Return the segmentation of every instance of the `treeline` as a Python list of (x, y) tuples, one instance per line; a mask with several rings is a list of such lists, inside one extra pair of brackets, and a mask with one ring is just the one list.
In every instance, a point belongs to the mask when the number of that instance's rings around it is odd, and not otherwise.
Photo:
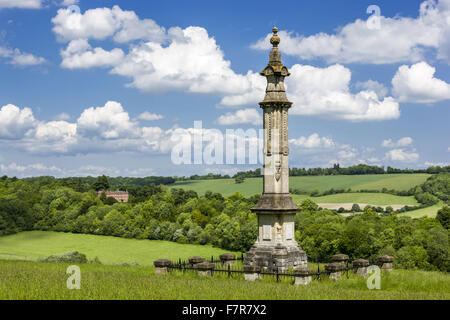
[[(295, 188), (290, 189), (290, 193), (295, 194), (307, 194), (313, 197), (325, 196), (334, 194), (359, 192), (364, 193), (382, 193), (400, 196), (414, 196), (415, 198), (422, 206), (410, 207), (406, 211), (417, 209), (426, 206), (431, 206), (437, 204), (440, 200), (450, 205), (450, 173), (442, 173), (440, 174), (432, 175), (423, 183), (408, 190), (403, 190), (399, 191), (392, 189), (383, 188), (380, 190), (365, 190), (367, 189), (353, 190), (351, 188), (345, 189), (336, 189), (332, 188), (328, 190), (321, 192), (317, 190), (310, 191), (310, 192)], [(404, 210), (399, 212), (404, 212)]]
[[(127, 177), (108, 177), (109, 186), (115, 190), (126, 190), (130, 186), (150, 186), (167, 185), (172, 184), (176, 181), (174, 177), (167, 177), (152, 176), (148, 177), (141, 178)], [(32, 182), (36, 181), (40, 182), (49, 183), (56, 182), (68, 186), (70, 186), (76, 189), (82, 189), (94, 185), (97, 180), (97, 177), (87, 176), (89, 177), (74, 177), (62, 178), (58, 179), (53, 177), (40, 177), (26, 178), (23, 180)]]
[[(309, 258), (313, 260), (327, 261), (332, 254), (339, 252), (348, 254), (351, 259), (363, 258), (373, 260), (379, 255), (391, 255), (395, 257), (394, 263), (396, 268), (450, 271), (450, 259), (449, 230), (444, 227), (438, 219), (423, 218), (415, 219), (394, 214), (384, 215), (379, 215), (370, 209), (366, 209), (364, 214), (344, 218), (340, 215), (331, 213), (327, 210), (320, 210), (315, 203), (306, 199), (301, 206), (303, 210), (296, 215), (296, 238), (303, 250), (307, 252)], [(448, 221), (450, 213), (449, 206), (439, 212), (438, 218), (442, 215), (446, 215), (443, 221)]]
[[(247, 251), (257, 238), (257, 222), (255, 214), (249, 210), (257, 203), (259, 196), (245, 198), (238, 193), (225, 199), (220, 193), (206, 192), (204, 196), (199, 196), (196, 192), (179, 189), (169, 189), (165, 186), (137, 187), (137, 193), (141, 197), (134, 197), (130, 203), (119, 203), (98, 197), (94, 187), (106, 182), (100, 177), (90, 185), (81, 183), (82, 192), (68, 186), (69, 182), (64, 179), (16, 179), (4, 177), (0, 179), (0, 236), (28, 230), (45, 230), (102, 235), (130, 238), (174, 241), (179, 243), (210, 244), (228, 250)], [(427, 218), (413, 219), (392, 213), (379, 215), (371, 208), (365, 208), (363, 215), (346, 218), (329, 210), (320, 210), (314, 202), (307, 200), (301, 204), (302, 211), (296, 215), (296, 238), (311, 259), (326, 261), (337, 252), (349, 254), (351, 258), (373, 258), (381, 254), (391, 254), (395, 256), (397, 266), (402, 268), (450, 271), (449, 262), (449, 230), (450, 210), (447, 206), (439, 212), (437, 219)], [(449, 173), (432, 177), (419, 187), (421, 191), (449, 199)]]
[[(296, 168), (294, 167), (289, 169), (290, 176), (315, 176), (338, 175), (355, 175), (378, 174), (398, 174), (402, 173), (404, 174), (423, 173), (434, 174), (450, 172), (450, 166), (442, 167), (436, 166), (432, 166), (426, 169), (396, 169), (388, 166), (387, 168), (376, 166), (372, 166), (361, 164), (345, 168), (341, 168), (339, 164), (335, 164), (333, 167), (327, 168)], [(239, 172), (232, 177), (235, 178), (240, 177), (243, 178), (250, 178), (259, 177), (263, 174), (259, 167), (258, 169), (241, 172)], [(219, 178), (225, 178), (223, 175)], [(199, 176), (195, 179), (201, 179)]]

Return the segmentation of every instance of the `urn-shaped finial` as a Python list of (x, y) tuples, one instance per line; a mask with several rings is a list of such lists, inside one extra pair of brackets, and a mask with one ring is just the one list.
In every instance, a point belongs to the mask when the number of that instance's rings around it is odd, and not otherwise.
[(280, 38), (277, 33), (278, 33), (278, 28), (276, 27), (274, 27), (272, 31), (273, 33), (273, 35), (271, 39), (270, 38), (270, 42), (273, 46), (274, 47), (278, 47), (278, 45), (280, 42)]

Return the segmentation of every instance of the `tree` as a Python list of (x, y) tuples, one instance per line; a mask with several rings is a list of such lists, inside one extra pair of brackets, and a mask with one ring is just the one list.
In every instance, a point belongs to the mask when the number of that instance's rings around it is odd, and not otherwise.
[(396, 256), (395, 265), (400, 268), (409, 269), (416, 269), (429, 270), (431, 266), (428, 262), (428, 255), (426, 250), (421, 246), (407, 246), (400, 248), (397, 252)]
[(235, 178), (235, 182), (236, 184), (240, 184), (244, 182), (245, 181), (245, 177), (243, 176), (238, 176)]
[(352, 205), (352, 212), (360, 212), (362, 211), (359, 205), (360, 204), (356, 204), (356, 203)]
[(118, 203), (118, 201), (113, 197), (107, 197), (106, 201), (104, 201), (104, 204), (108, 205), (112, 205), (116, 203)]
[(96, 191), (104, 190), (108, 190), (110, 187), (110, 185), (108, 177), (104, 175), (100, 176), (99, 176), (94, 183), (93, 186)]
[(102, 222), (102, 229), (104, 234), (106, 235), (121, 236), (124, 232), (124, 227), (123, 227), (126, 221), (126, 218), (118, 211), (114, 209), (115, 210), (113, 210), (107, 214)]
[(450, 208), (449, 206), (445, 206), (437, 212), (437, 214), (436, 218), (441, 224), (444, 228), (449, 229), (450, 229)]

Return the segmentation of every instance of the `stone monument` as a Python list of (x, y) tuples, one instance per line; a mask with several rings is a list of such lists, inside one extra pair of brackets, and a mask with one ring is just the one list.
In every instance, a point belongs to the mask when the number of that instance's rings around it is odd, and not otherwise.
[(289, 193), (289, 171), (288, 160), (289, 156), (288, 135), (288, 111), (292, 104), (287, 98), (283, 79), (291, 74), (281, 61), (281, 56), (278, 46), (280, 39), (278, 35), (278, 29), (274, 28), (272, 37), (270, 41), (273, 47), (269, 57), (269, 65), (260, 73), (267, 78), (266, 94), (264, 100), (259, 103), (264, 115), (264, 139), (263, 194), (257, 205), (251, 210), (257, 214), (258, 220), (258, 238), (245, 257), (245, 264), (259, 266), (267, 271), (285, 271), (291, 267), (305, 267), (307, 263), (306, 253), (301, 249), (295, 239), (295, 233), (294, 218), (299, 209), (294, 203)]

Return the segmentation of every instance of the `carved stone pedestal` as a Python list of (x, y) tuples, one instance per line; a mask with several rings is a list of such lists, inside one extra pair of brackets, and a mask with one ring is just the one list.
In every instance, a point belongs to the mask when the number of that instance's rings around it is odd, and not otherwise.
[(262, 209), (260, 203), (252, 210), (258, 214), (258, 240), (251, 248), (245, 257), (244, 263), (247, 265), (253, 265), (261, 267), (265, 271), (275, 271), (282, 272), (286, 271), (290, 268), (299, 267), (307, 266), (307, 258), (306, 254), (299, 246), (295, 240), (294, 223), (295, 212), (299, 209), (292, 207), (288, 210), (276, 209), (268, 210), (268, 208)]
[(289, 268), (300, 267), (307, 267), (307, 260), (306, 253), (302, 250), (300, 248), (296, 242), (292, 243), (280, 244), (268, 244), (268, 245), (257, 243), (253, 245), (245, 257), (244, 264), (259, 266), (265, 271), (271, 271), (286, 272)]

